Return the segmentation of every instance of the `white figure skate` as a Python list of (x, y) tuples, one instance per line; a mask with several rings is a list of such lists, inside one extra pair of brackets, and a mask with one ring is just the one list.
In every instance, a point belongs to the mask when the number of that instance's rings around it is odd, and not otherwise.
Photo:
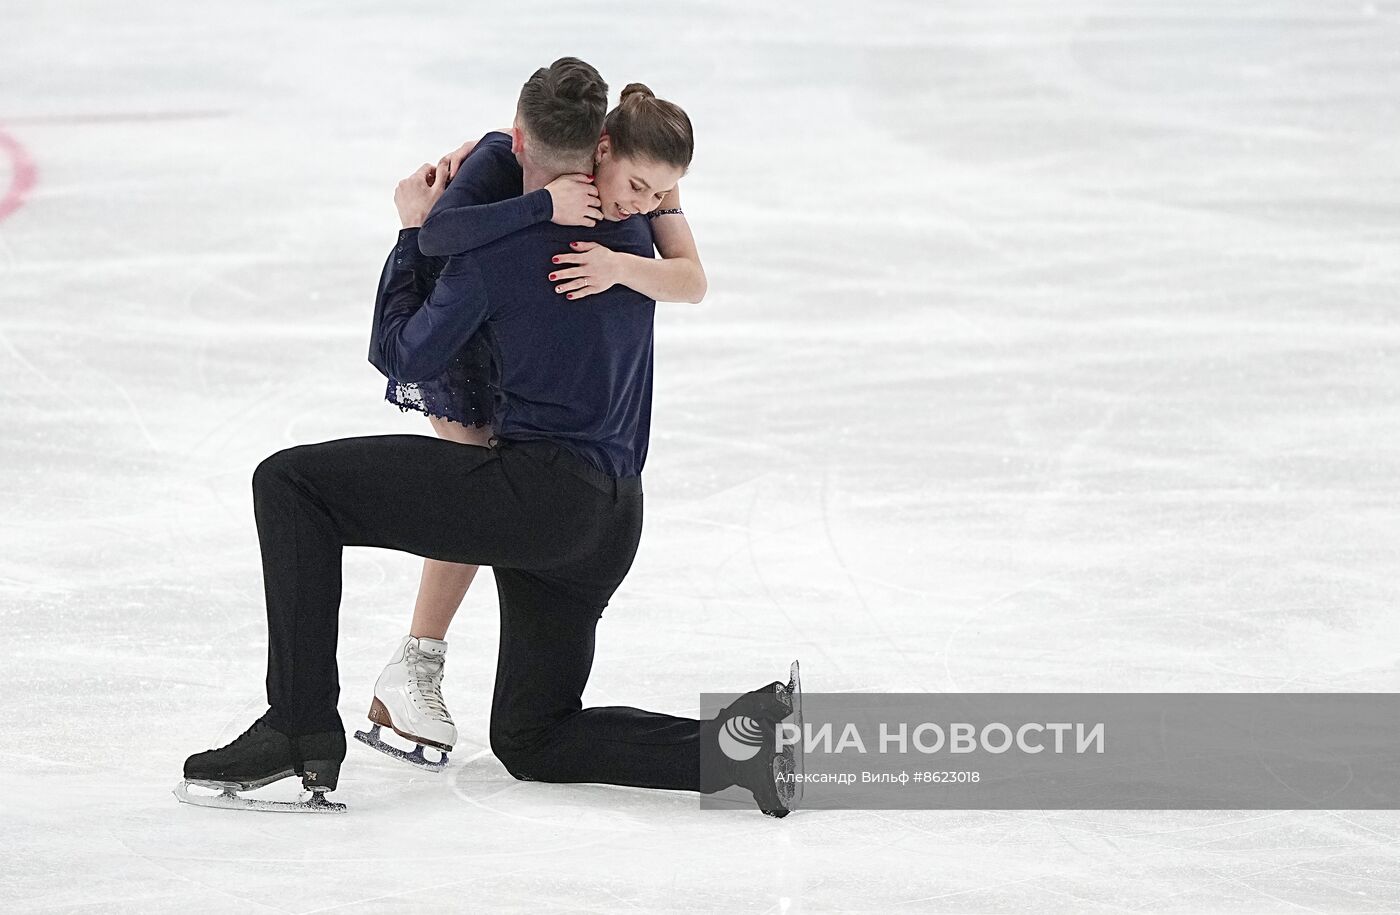
[[(456, 741), (456, 728), (443, 700), (441, 688), (447, 643), (440, 640), (408, 636), (402, 640), (394, 657), (378, 678), (368, 718), (373, 725), (369, 732), (357, 731), (354, 738), (392, 757), (431, 771), (442, 770)], [(415, 750), (406, 751), (385, 742), (380, 735), (381, 726), (416, 744)], [(425, 745), (440, 750), (440, 758), (435, 761), (424, 756)]]

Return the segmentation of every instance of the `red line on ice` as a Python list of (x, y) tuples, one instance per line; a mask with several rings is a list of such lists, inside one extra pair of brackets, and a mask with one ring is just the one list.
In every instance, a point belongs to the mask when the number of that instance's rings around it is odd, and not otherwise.
[(13, 125), (46, 125), (63, 126), (72, 124), (151, 121), (170, 121), (227, 117), (231, 110), (204, 110), (149, 111), (74, 113), (65, 113), (41, 115), (17, 115), (0, 118), (6, 123)]
[(13, 164), (10, 185), (0, 198), (0, 221), (2, 221), (23, 205), (27, 195), (34, 186), (37, 179), (37, 168), (24, 147), (14, 137), (0, 129), (0, 148)]

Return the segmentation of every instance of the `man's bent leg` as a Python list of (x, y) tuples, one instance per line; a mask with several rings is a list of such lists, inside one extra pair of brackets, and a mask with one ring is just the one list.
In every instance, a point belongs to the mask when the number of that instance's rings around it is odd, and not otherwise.
[(595, 630), (602, 608), (564, 595), (557, 581), (508, 569), (495, 569), (501, 608), (500, 648), (490, 727), (491, 749), (516, 778), (552, 782), (590, 782), (654, 788), (700, 790), (700, 721), (624, 707), (582, 708), (581, 696), (592, 668)]
[[(341, 584), (341, 553), (344, 545), (378, 546), (454, 562), (534, 566), (554, 563), (581, 539), (587, 512), (572, 510), (573, 489), (559, 487), (528, 460), (421, 436), (375, 436), (291, 448), (270, 456), (255, 470), (253, 485), (269, 625), (268, 697), (272, 724), (289, 735), (343, 729), (336, 708), (339, 690), (335, 655)], [(541, 525), (537, 517), (548, 508), (554, 523)]]
[(291, 736), (344, 729), (336, 708), (339, 691), (336, 650), (341, 589), (341, 537), (313, 493), (306, 488), (295, 463), (281, 458), (287, 452), (280, 452), (260, 463), (253, 476), (254, 507), (262, 559), (268, 630), (268, 664), (266, 682), (270, 725)]

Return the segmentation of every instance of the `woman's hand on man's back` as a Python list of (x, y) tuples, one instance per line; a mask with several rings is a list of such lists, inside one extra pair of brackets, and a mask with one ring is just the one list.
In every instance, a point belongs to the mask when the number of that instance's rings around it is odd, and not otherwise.
[(448, 183), (447, 170), (440, 166), (436, 167), (425, 163), (411, 175), (399, 182), (394, 192), (394, 200), (403, 228), (421, 227), (432, 207), (445, 191)]

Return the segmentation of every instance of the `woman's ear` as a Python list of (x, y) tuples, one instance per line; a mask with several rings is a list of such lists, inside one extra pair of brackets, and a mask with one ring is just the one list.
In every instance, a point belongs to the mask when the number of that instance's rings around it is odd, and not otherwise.
[(610, 153), (610, 139), (605, 132), (600, 138), (595, 151), (595, 161), (603, 161)]

